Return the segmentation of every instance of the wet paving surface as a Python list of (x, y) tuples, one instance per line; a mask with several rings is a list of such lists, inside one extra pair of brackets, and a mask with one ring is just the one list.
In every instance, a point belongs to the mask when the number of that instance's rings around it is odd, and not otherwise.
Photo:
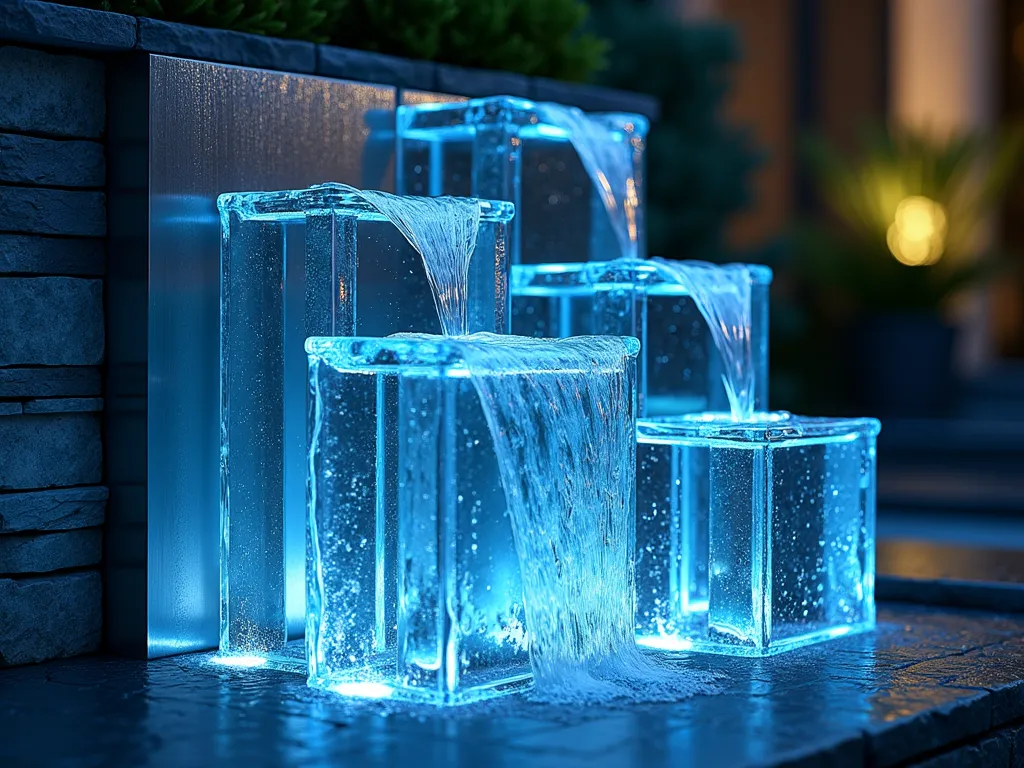
[(266, 669), (240, 670), (212, 665), (206, 653), (147, 662), (91, 657), (0, 671), (0, 766), (352, 765), (467, 766), (573, 766), (892, 765), (970, 756), (969, 764), (1024, 765), (1024, 616), (891, 605), (881, 608), (877, 631), (762, 660), (679, 655), (680, 666), (719, 674), (720, 693), (671, 704), (576, 709), (532, 703), (521, 696), (446, 711), (381, 702), (352, 702), (306, 688), (302, 677)]

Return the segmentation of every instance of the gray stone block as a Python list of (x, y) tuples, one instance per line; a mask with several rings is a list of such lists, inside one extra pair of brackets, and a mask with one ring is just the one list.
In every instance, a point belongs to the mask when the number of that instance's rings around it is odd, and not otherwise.
[(640, 114), (651, 120), (656, 120), (660, 113), (660, 105), (657, 99), (649, 95), (585, 84), (571, 83), (543, 78), (531, 78), (530, 98), (536, 101), (559, 103), (578, 107), (588, 112), (618, 112)]
[(62, 235), (92, 237), (103, 237), (106, 233), (106, 215), (105, 194), (97, 191), (75, 191), (52, 189), (0, 186), (0, 230), (49, 235)]
[(100, 419), (98, 414), (41, 414), (5, 417), (0, 420), (0, 489), (18, 490), (79, 485), (98, 484), (102, 478), (102, 449), (100, 431)]
[(24, 367), (22, 368), (0, 368), (0, 397), (10, 398), (71, 396), (75, 397), (99, 395), (101, 391), (101, 379), (99, 369), (94, 367)]
[(5, 416), (20, 415), (23, 411), (23, 407), (21, 403), (13, 402), (0, 402), (0, 416)]
[(98, 526), (103, 523), (109, 493), (107, 488), (99, 486), (20, 493), (0, 494), (0, 534), (27, 531), (59, 531)]
[(530, 91), (530, 79), (523, 75), (507, 72), (473, 69), (444, 64), (437, 64), (437, 88), (439, 92), (472, 97), (485, 97), (507, 95), (528, 98)]
[(436, 66), (433, 62), (415, 61), (388, 55), (331, 46), (321, 45), (317, 47), (317, 74), (338, 78), (357, 81), (375, 83), (420, 90), (434, 90), (436, 82)]
[(82, 275), (95, 276), (102, 275), (105, 270), (105, 241), (98, 238), (67, 238), (20, 234), (0, 234), (0, 273), (16, 273), (58, 275)]
[(105, 125), (105, 69), (101, 61), (76, 56), (58, 55), (12, 46), (0, 46), (0, 129), (67, 137), (97, 138), (102, 135)]
[(34, 663), (56, 658), (78, 655), (96, 650), (100, 645), (102, 624), (102, 593), (100, 576), (97, 571), (17, 579), (0, 579), (0, 626), (0, 666)]
[(311, 43), (229, 31), (204, 28), (140, 17), (138, 31), (138, 48), (150, 52), (299, 73), (313, 73), (316, 68), (316, 46)]
[(105, 51), (129, 50), (134, 46), (136, 38), (136, 26), (134, 18), (130, 16), (30, 0), (6, 0), (0, 7), (0, 40), (4, 40), (36, 45)]
[(97, 565), (101, 561), (102, 545), (102, 531), (97, 528), (52, 533), (32, 534), (13, 534), (0, 537), (0, 574), (20, 574), (43, 573), (73, 568)]
[(30, 414), (89, 412), (103, 411), (103, 398), (48, 398), (31, 400), (24, 404), (24, 413)]
[(104, 346), (102, 284), (101, 280), (65, 277), (17, 278), (0, 278), (0, 365), (97, 365), (103, 360)]
[(80, 140), (55, 140), (8, 134), (0, 134), (0, 181), (34, 185), (66, 187), (103, 187), (105, 180), (104, 146), (99, 142)]

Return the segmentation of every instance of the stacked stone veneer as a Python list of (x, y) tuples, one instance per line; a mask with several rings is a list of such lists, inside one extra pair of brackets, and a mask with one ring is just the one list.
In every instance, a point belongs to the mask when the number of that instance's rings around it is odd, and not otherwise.
[(107, 490), (103, 485), (101, 432), (102, 400), (101, 370), (104, 354), (103, 292), (106, 222), (104, 189), (105, 64), (97, 59), (0, 44), (0, 667), (96, 650), (101, 640), (102, 594), (99, 568)]

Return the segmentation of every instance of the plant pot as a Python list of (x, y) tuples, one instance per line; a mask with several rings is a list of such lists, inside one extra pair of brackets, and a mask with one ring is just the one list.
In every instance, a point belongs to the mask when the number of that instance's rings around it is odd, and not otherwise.
[(956, 329), (946, 323), (936, 313), (884, 313), (864, 317), (851, 328), (848, 346), (850, 396), (858, 408), (879, 416), (909, 416), (924, 417), (941, 415), (948, 410), (954, 390), (952, 356)]

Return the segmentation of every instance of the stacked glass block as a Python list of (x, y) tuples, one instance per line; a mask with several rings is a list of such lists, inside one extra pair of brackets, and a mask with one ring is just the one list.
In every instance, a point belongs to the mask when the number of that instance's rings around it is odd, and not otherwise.
[[(511, 278), (512, 332), (518, 335), (555, 338), (592, 334), (634, 336), (642, 342), (637, 374), (640, 418), (729, 409), (728, 399), (722, 379), (724, 368), (707, 323), (694, 301), (655, 261), (623, 259), (607, 262), (529, 265), (513, 265)], [(752, 323), (752, 356), (756, 382), (755, 407), (762, 410), (768, 403), (768, 294), (773, 272), (766, 266), (748, 265), (751, 281)]]
[[(452, 103), (432, 103), (399, 107), (397, 116), (396, 187), (399, 194), (435, 196), (445, 194), (513, 202), (516, 210), (512, 236), (512, 264), (615, 259), (623, 254), (603, 200), (605, 180), (593, 180), (587, 172), (568, 130), (547, 118), (547, 105), (505, 95)], [(629, 168), (624, 189), (613, 190), (614, 195), (631, 197), (634, 217), (631, 235), (635, 255), (646, 253), (643, 196), (643, 160), (648, 122), (641, 114), (601, 113), (587, 116), (605, 129), (603, 155), (615, 158)]]
[[(305, 629), (307, 363), (302, 344), (310, 336), (386, 335), (403, 332), (439, 333), (441, 325), (420, 256), (389, 221), (346, 185), (328, 184), (304, 190), (222, 195), (218, 201), (222, 223), (221, 336), (221, 654), (266, 660), (292, 669), (306, 670), (303, 644), (288, 642), (302, 637)], [(514, 208), (508, 203), (480, 201), (480, 225), (468, 279), (469, 331), (508, 332), (507, 235)]]
[[(465, 351), (475, 338), (421, 336), (383, 338), (310, 338), (306, 344), (310, 369), (310, 566), (307, 633), (310, 685), (348, 695), (375, 698), (395, 698), (439, 704), (460, 704), (522, 689), (532, 680), (520, 566), (494, 444), (481, 399), (471, 379)], [(617, 480), (609, 474), (595, 480), (595, 493), (615, 495)], [(501, 378), (538, 376), (537, 365), (520, 370), (501, 369)], [(579, 370), (545, 370), (542, 375), (570, 381)], [(625, 366), (635, 368), (636, 340), (627, 340)], [(624, 412), (631, 413), (635, 392), (627, 391)], [(633, 461), (632, 445), (616, 462)], [(619, 372), (594, 369), (592, 376), (613, 376)], [(582, 431), (579, 424), (566, 423), (566, 430)]]

